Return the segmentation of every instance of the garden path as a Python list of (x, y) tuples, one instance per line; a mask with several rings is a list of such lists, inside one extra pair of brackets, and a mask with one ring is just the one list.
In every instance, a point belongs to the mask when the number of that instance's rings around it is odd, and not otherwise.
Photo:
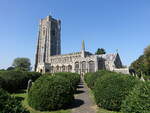
[(75, 96), (75, 101), (73, 103), (74, 106), (77, 106), (72, 109), (72, 113), (96, 113), (96, 106), (92, 100), (89, 96), (89, 90), (87, 86), (81, 81), (81, 82), (78, 86), (77, 92)]

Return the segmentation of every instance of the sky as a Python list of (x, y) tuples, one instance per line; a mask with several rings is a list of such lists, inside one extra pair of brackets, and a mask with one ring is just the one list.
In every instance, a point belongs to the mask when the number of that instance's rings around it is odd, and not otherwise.
[(34, 66), (35, 58), (35, 54), (37, 42), (39, 20), (46, 17), (46, 16), (50, 15), (57, 19), (61, 19), (61, 40), (62, 54), (68, 53), (77, 52), (81, 50), (81, 44), (83, 39), (85, 42), (86, 50), (94, 53), (99, 48), (105, 48), (107, 53), (116, 53), (117, 48), (119, 53), (122, 60), (123, 64), (128, 66), (142, 54), (144, 50), (150, 43), (150, 0), (0, 0), (0, 69), (5, 68), (11, 66), (14, 59), (18, 57), (26, 57), (30, 59), (32, 63), (32, 66)]

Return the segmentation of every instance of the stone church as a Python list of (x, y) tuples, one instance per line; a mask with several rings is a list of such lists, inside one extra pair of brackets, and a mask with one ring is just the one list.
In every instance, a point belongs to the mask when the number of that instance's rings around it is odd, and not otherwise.
[(54, 17), (48, 16), (45, 18), (40, 20), (39, 29), (38, 39), (36, 55), (35, 67), (35, 71), (43, 73), (47, 72), (51, 73), (60, 72), (75, 72), (81, 74), (83, 74), (89, 72), (95, 72), (99, 70), (105, 69), (107, 70), (125, 73), (129, 73), (128, 68), (123, 68), (123, 66), (120, 58), (118, 53), (110, 54), (106, 54), (98, 55), (92, 54), (92, 53), (85, 50), (85, 45), (83, 40), (82, 45), (82, 46), (80, 51), (78, 52), (67, 54), (61, 54), (61, 21), (53, 18)]

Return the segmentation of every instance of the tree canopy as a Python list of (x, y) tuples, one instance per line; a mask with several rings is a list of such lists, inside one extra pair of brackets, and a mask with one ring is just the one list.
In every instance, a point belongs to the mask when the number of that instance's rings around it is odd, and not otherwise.
[(142, 55), (136, 60), (132, 63), (131, 62), (130, 68), (135, 70), (138, 75), (144, 74), (145, 75), (150, 75), (150, 47), (149, 45), (146, 49), (145, 47), (144, 54)]
[(28, 58), (18, 58), (14, 59), (13, 63), (13, 67), (17, 70), (26, 71), (30, 71), (31, 67), (30, 68), (31, 64), (30, 59)]
[(104, 48), (98, 48), (95, 54), (99, 55), (102, 54), (106, 54), (106, 52)]

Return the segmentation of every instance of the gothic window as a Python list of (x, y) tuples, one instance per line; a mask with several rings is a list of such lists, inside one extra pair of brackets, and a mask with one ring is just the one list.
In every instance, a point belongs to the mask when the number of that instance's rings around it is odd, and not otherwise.
[(56, 66), (56, 71), (59, 72), (59, 66)]
[(63, 64), (62, 68), (62, 72), (65, 72), (65, 66)]
[(77, 72), (78, 74), (79, 70), (79, 62), (76, 62), (75, 65), (75, 72)]
[(55, 30), (52, 30), (51, 33), (54, 37), (55, 35)]
[(46, 28), (44, 26), (43, 31), (43, 36), (47, 35), (46, 34)]
[(89, 64), (89, 72), (95, 72), (95, 65), (94, 61), (90, 61)]
[(98, 64), (98, 70), (106, 69), (105, 68), (105, 63), (104, 59), (99, 59)]
[(86, 62), (84, 60), (81, 64), (82, 68), (82, 72), (85, 72), (86, 70)]
[(46, 68), (45, 72), (49, 72), (51, 70), (47, 69)]
[(71, 72), (72, 70), (72, 66), (70, 65), (68, 65), (68, 72)]

